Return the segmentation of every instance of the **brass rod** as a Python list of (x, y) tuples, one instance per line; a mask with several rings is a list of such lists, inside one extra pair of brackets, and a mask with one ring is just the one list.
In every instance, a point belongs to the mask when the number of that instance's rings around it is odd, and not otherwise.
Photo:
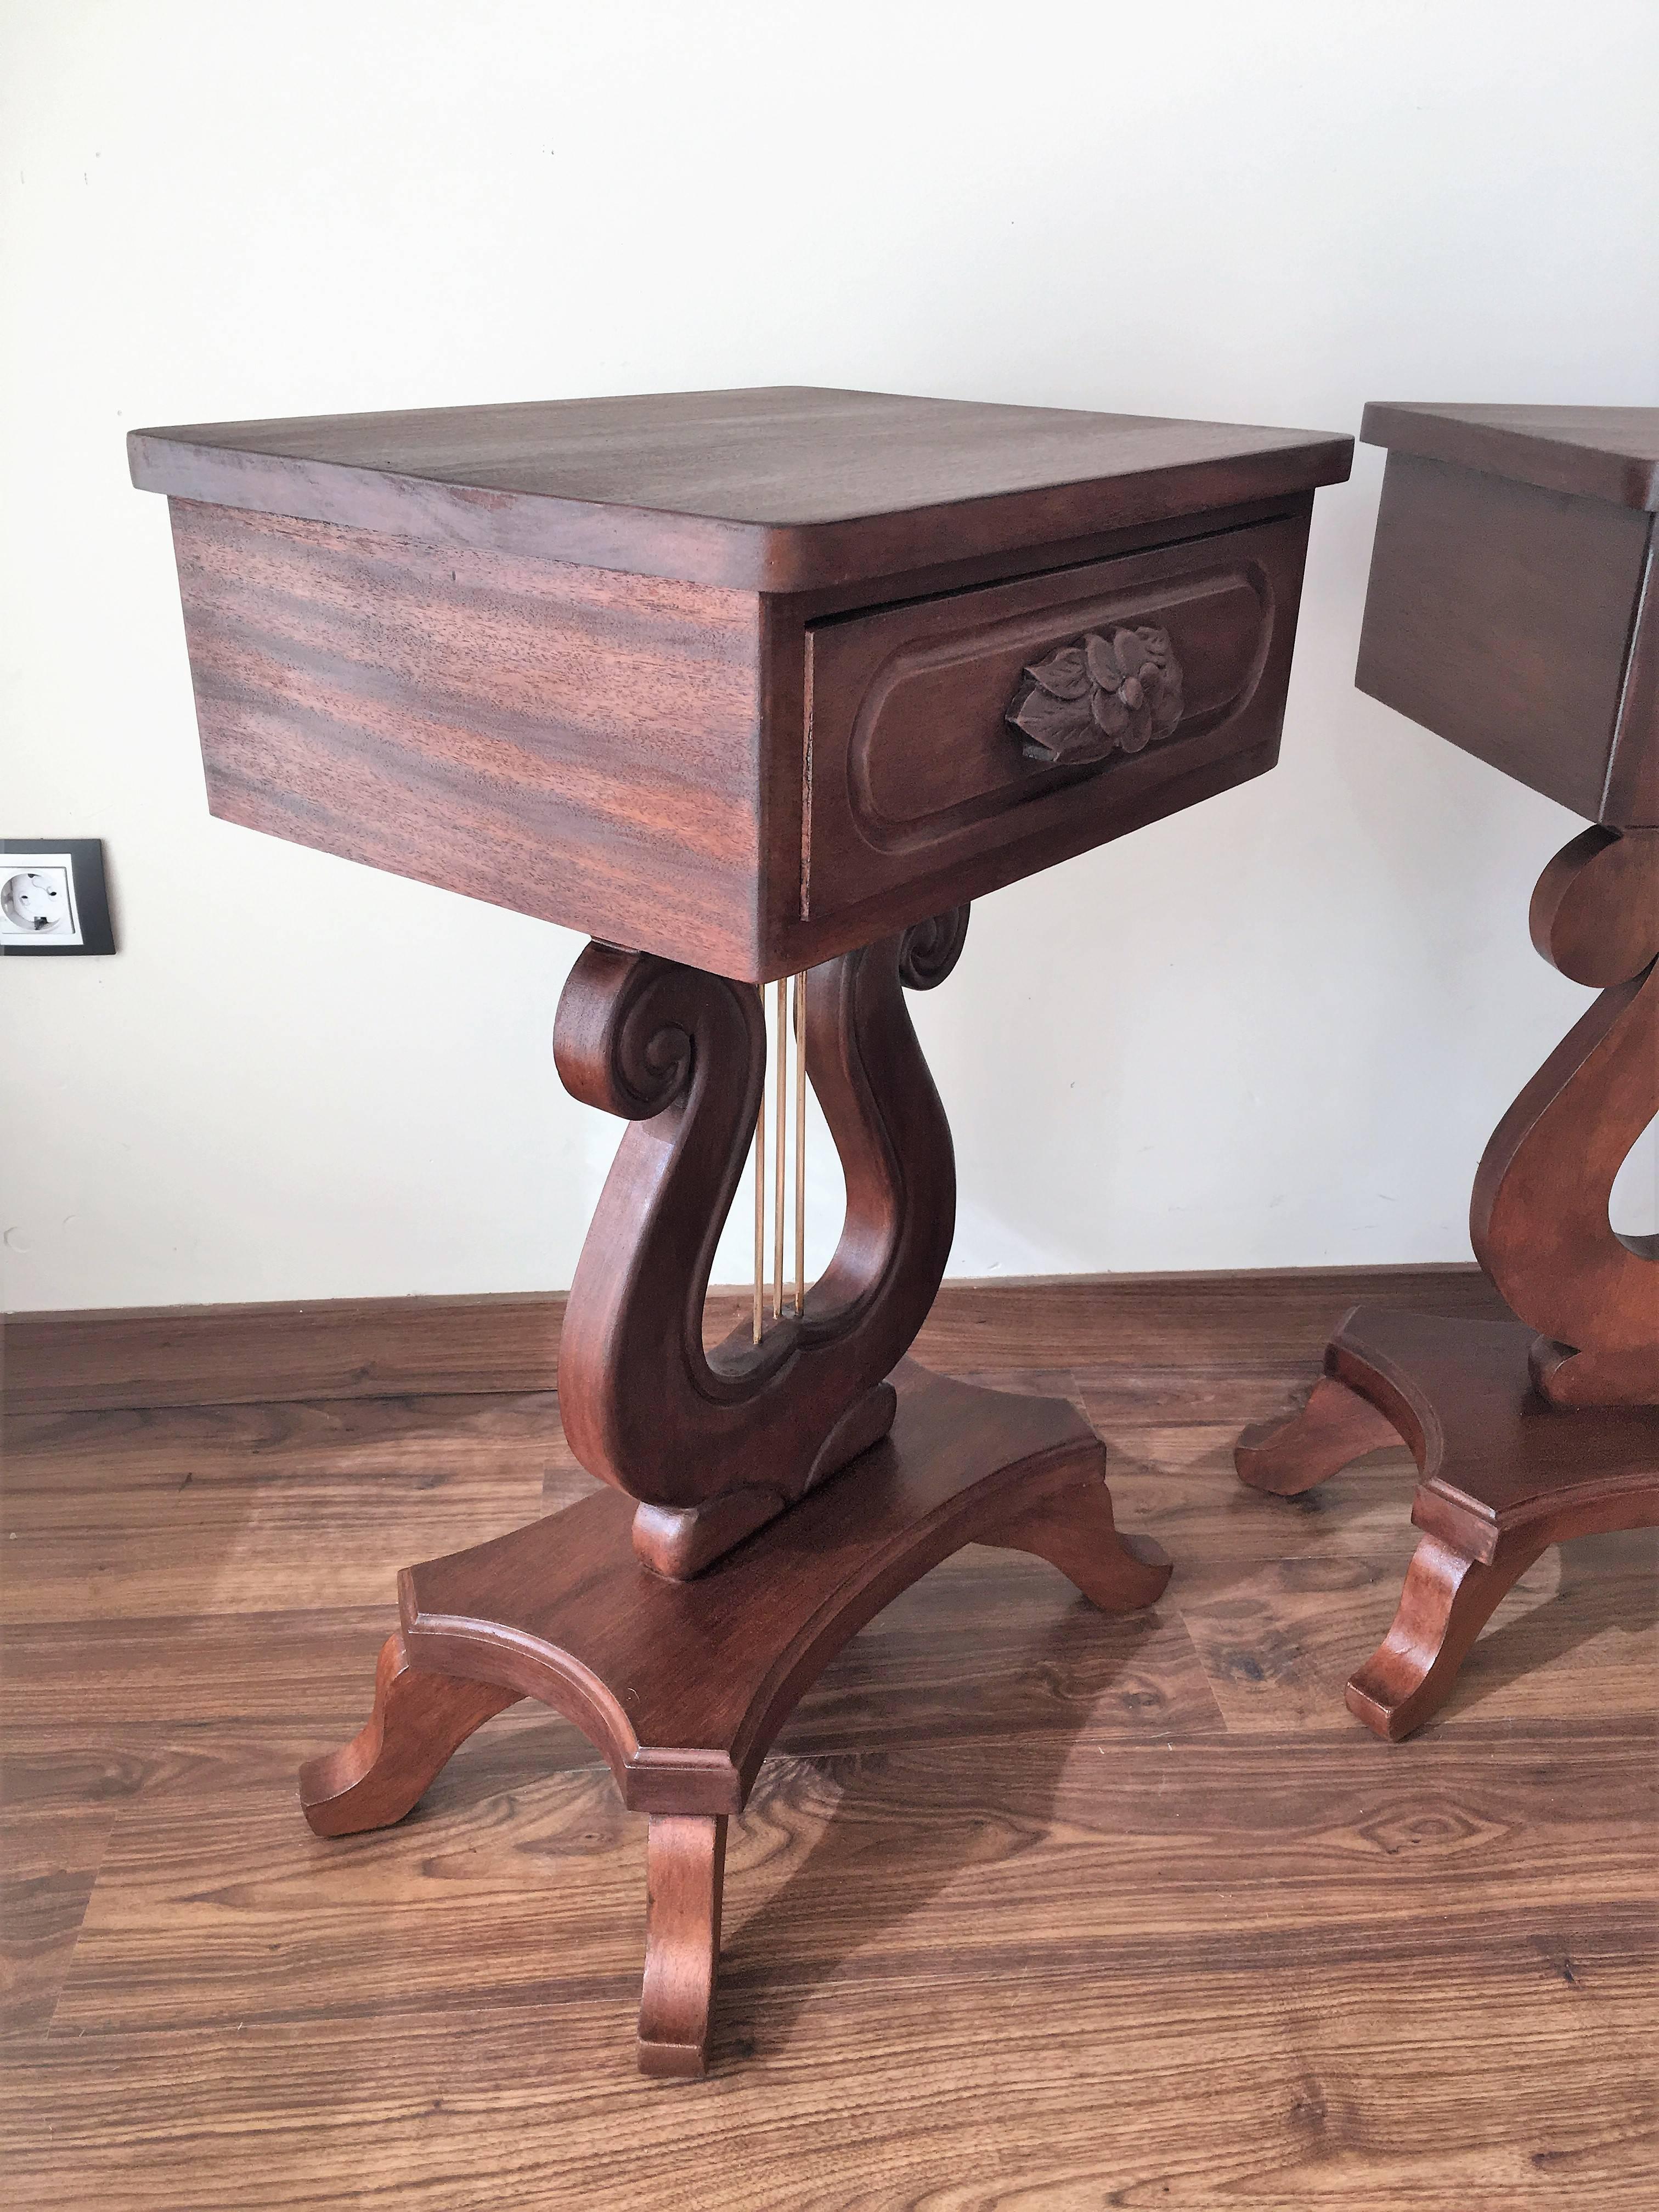
[(805, 1160), (806, 1102), (805, 1001), (805, 975), (802, 973), (793, 980), (795, 1067), (795, 1136), (794, 1214), (795, 1309), (796, 1316), (804, 1316), (805, 1261)]
[[(755, 1232), (752, 1329), (754, 1344), (761, 1343), (763, 1329), (763, 1290), (765, 1253), (766, 1201), (765, 1149), (766, 1104), (764, 1085), (763, 1082), (757, 1123), (755, 1143)], [(760, 988), (763, 1028), (764, 1036), (765, 995), (763, 985)]]
[(787, 1079), (786, 981), (781, 978), (775, 982), (775, 997), (776, 1041), (775, 1109), (776, 1116), (774, 1164), (774, 1255), (772, 1311), (775, 1320), (782, 1317), (785, 1243), (785, 1206), (787, 1176)]

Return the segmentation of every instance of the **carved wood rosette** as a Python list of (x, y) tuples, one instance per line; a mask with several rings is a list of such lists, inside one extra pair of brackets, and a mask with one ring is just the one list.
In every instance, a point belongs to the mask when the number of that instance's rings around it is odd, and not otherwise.
[(641, 1559), (676, 1579), (694, 1574), (877, 1442), (891, 1426), (895, 1400), (886, 1377), (919, 1332), (940, 1283), (955, 1228), (955, 1171), (950, 1128), (904, 1006), (904, 988), (931, 988), (951, 972), (966, 936), (965, 906), (811, 970), (805, 992), (806, 1069), (840, 1155), (848, 1198), (837, 1251), (799, 1316), (785, 1315), (755, 1344), (745, 1329), (706, 1352), (702, 1318), (718, 1236), (737, 1188), (764, 1085), (766, 1044), (762, 1005), (753, 988), (657, 957), (594, 942), (579, 957), (562, 998), (554, 1034), (557, 1066), (574, 1096), (630, 1121), (602, 1194), (572, 1285), (562, 1331), (558, 1387), (566, 1436), (586, 1469), (638, 1500), (634, 1540)]
[(1006, 714), (1009, 725), (1019, 733), (1026, 757), (1057, 764), (1080, 765), (1103, 761), (1115, 752), (1132, 756), (1174, 734), (1183, 713), (1183, 672), (1167, 629), (1154, 624), (1087, 632), (1025, 668)]

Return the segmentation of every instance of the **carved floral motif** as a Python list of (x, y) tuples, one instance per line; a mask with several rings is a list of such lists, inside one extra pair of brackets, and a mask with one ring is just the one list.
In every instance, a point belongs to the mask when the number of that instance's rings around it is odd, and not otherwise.
[(1132, 755), (1174, 732), (1182, 712), (1182, 674), (1167, 630), (1157, 626), (1088, 633), (1026, 668), (1007, 711), (1006, 720), (1020, 732), (1027, 757), (1054, 763), (1079, 763), (1102, 760), (1115, 750)]

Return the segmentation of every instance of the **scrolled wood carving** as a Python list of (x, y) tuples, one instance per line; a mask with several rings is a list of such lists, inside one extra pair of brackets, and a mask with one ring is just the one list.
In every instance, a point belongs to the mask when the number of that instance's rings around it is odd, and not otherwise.
[(947, 976), (962, 948), (966, 907), (812, 969), (805, 988), (807, 1070), (840, 1154), (848, 1194), (844, 1227), (834, 1257), (799, 1317), (785, 1316), (755, 1346), (745, 1330), (706, 1353), (701, 1321), (716, 1243), (741, 1174), (765, 1079), (765, 1034), (755, 988), (647, 955), (593, 942), (580, 956), (562, 997), (555, 1032), (556, 1065), (574, 1096), (630, 1121), (604, 1189), (573, 1282), (562, 1335), (558, 1387), (565, 1432), (585, 1468), (639, 1500), (635, 1547), (659, 1572), (690, 1575), (886, 1433), (895, 1406), (886, 1376), (915, 1339), (940, 1283), (955, 1225), (954, 1155), (948, 1124), (903, 1005), (903, 988), (930, 988)]
[(1130, 756), (1174, 733), (1182, 714), (1182, 670), (1166, 629), (1144, 626), (1088, 633), (1026, 667), (1006, 711), (1006, 721), (1019, 732), (1026, 757), (1054, 763), (1081, 764), (1103, 760), (1115, 750)]
[(1470, 1229), (1476, 1257), (1518, 1318), (1541, 1332), (1532, 1357), (1534, 1380), (1545, 1396), (1561, 1407), (1659, 1403), (1659, 1252), (1653, 1239), (1620, 1237), (1609, 1223), (1608, 1200), (1620, 1165), (1659, 1108), (1659, 831), (1584, 830), (1548, 865), (1534, 892), (1531, 920), (1536, 949), (1573, 981), (1603, 986), (1601, 994), (1520, 1094), (1491, 1139), (1475, 1178)]

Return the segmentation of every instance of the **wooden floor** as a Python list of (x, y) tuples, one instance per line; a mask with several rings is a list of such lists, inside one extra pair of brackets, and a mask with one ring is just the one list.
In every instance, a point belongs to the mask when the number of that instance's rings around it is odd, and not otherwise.
[(504, 1530), (580, 1492), (549, 1393), (258, 1401), (245, 1371), (221, 1403), (31, 1413), (15, 1422), (4, 1502), (5, 2203), (105, 2212), (369, 2205), (415, 2212), (575, 2206), (777, 2208), (1290, 2207), (1400, 2212), (1658, 2204), (1656, 1534), (1588, 1540), (1538, 1564), (1478, 1644), (1449, 1710), (1413, 1743), (1385, 1748), (1344, 1711), (1342, 1680), (1385, 1629), (1411, 1545), (1405, 1455), (1377, 1456), (1297, 1504), (1251, 1495), (1231, 1479), (1231, 1441), (1308, 1376), (1341, 1299), (1329, 1282), (1278, 1281), (1112, 1302), (1002, 1294), (978, 1313), (959, 1297), (920, 1349), (938, 1367), (1074, 1398), (1109, 1443), (1120, 1525), (1163, 1540), (1177, 1572), (1153, 1615), (1104, 1620), (1036, 1559), (975, 1549), (934, 1572), (851, 1644), (800, 1708), (732, 1835), (715, 2070), (702, 2084), (647, 2084), (632, 2066), (643, 1923), (643, 1829), (576, 1730), (538, 1708), (515, 1708), (467, 1745), (403, 1828), (330, 1844), (312, 1839), (296, 1812), (294, 1769), (362, 1720), (397, 1566)]

